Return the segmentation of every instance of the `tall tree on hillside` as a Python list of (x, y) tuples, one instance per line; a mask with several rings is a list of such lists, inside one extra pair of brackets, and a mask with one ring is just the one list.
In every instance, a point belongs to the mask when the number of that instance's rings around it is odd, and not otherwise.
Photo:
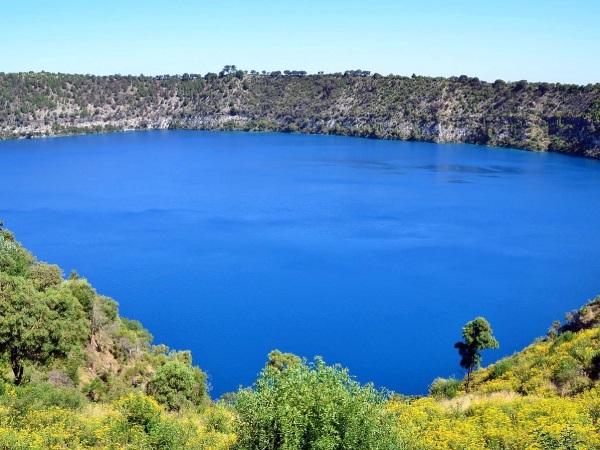
[(478, 317), (465, 325), (462, 330), (463, 338), (463, 342), (458, 342), (453, 346), (457, 348), (461, 357), (460, 366), (467, 370), (466, 391), (468, 393), (470, 385), (472, 372), (479, 367), (481, 360), (481, 356), (480, 352), (485, 349), (492, 348), (498, 348), (499, 344), (496, 339), (492, 336), (492, 330), (487, 320), (482, 317)]

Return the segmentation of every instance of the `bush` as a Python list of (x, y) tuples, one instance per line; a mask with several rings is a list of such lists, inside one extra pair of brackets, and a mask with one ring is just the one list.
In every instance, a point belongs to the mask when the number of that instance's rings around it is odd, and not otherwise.
[(74, 410), (80, 409), (87, 403), (85, 397), (74, 388), (64, 387), (55, 387), (48, 383), (30, 383), (25, 386), (20, 386), (15, 388), (15, 396), (10, 397), (10, 406), (15, 412), (24, 413), (30, 410), (39, 410), (46, 409), (50, 407), (58, 407), (63, 409)]
[(181, 409), (200, 404), (203, 399), (206, 392), (206, 384), (205, 386), (206, 375), (199, 369), (186, 364), (177, 360), (171, 360), (158, 369), (148, 385), (148, 394), (153, 396), (157, 401), (171, 411), (180, 411)]
[(502, 359), (496, 363), (491, 366), (489, 370), (489, 375), (488, 379), (491, 380), (498, 378), (504, 374), (510, 371), (514, 365), (514, 362), (508, 359)]
[(551, 376), (552, 380), (558, 388), (559, 392), (564, 395), (574, 395), (583, 391), (587, 386), (589, 380), (583, 374), (582, 368), (575, 359), (568, 357), (563, 357), (554, 368)]
[(556, 384), (560, 386), (565, 384), (574, 378), (579, 372), (579, 368), (576, 361), (573, 358), (568, 357), (561, 359), (557, 365), (554, 369), (552, 373), (552, 379)]
[(239, 390), (234, 406), (239, 416), (236, 435), (240, 436), (235, 448), (247, 450), (296, 449), (372, 449), (370, 450), (395, 448), (395, 436), (391, 417), (381, 405), (387, 398), (370, 385), (362, 386), (351, 378), (346, 370), (338, 366), (326, 366), (322, 359), (316, 358), (312, 364), (293, 364), (280, 371), (265, 368), (252, 389)]
[(101, 378), (98, 377), (93, 380), (87, 383), (82, 387), (81, 391), (86, 397), (92, 401), (96, 402), (100, 400), (105, 396), (108, 391), (108, 388)]
[(592, 357), (588, 371), (590, 378), (594, 380), (598, 380), (600, 377), (600, 350), (599, 350), (595, 352), (595, 353)]
[(113, 405), (114, 409), (120, 412), (127, 423), (132, 426), (139, 425), (144, 431), (149, 432), (153, 425), (160, 420), (161, 408), (158, 404), (155, 399), (141, 394), (129, 394), (129, 395), (117, 401)]
[(150, 440), (150, 444), (154, 449), (161, 450), (176, 450), (184, 448), (187, 438), (181, 425), (176, 420), (161, 420), (151, 424), (149, 432)]
[(446, 379), (442, 378), (436, 378), (429, 387), (429, 395), (438, 398), (446, 398), (451, 399), (456, 397), (460, 389), (461, 381), (453, 378)]
[(571, 331), (565, 331), (559, 335), (553, 343), (552, 349), (553, 347), (553, 349), (564, 343), (572, 341), (575, 337), (575, 334)]

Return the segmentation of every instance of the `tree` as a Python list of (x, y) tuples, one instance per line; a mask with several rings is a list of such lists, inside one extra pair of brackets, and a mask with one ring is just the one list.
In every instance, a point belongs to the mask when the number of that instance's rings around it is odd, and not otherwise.
[[(221, 77), (226, 76), (231, 74), (235, 74), (237, 70), (237, 67), (234, 65), (225, 65), (221, 72), (219, 74)], [(243, 76), (243, 71), (242, 74)]]
[(7, 354), (14, 376), (14, 385), (20, 385), (23, 379), (24, 367), (25, 363), (39, 363), (44, 364), (53, 358), (66, 356), (77, 345), (82, 345), (88, 334), (85, 317), (80, 305), (68, 288), (51, 288), (39, 293), (31, 280), (18, 276), (13, 276), (0, 272), (0, 352)]
[(13, 234), (9, 231), (3, 228), (0, 232), (0, 272), (15, 276), (28, 276), (31, 266), (35, 261), (35, 257), (18, 242), (14, 240)]
[(527, 80), (520, 80), (515, 83), (514, 91), (519, 91), (523, 90), (527, 88), (528, 84)]
[(44, 291), (50, 287), (59, 285), (64, 280), (62, 279), (63, 273), (59, 266), (49, 264), (42, 262), (38, 262), (31, 266), (29, 277), (37, 290), (41, 292)]
[(466, 391), (468, 393), (471, 380), (472, 372), (480, 366), (481, 360), (481, 356), (480, 351), (491, 348), (494, 349), (499, 347), (499, 343), (492, 335), (492, 330), (487, 320), (482, 317), (478, 317), (465, 325), (462, 330), (463, 338), (463, 342), (458, 342), (453, 346), (457, 348), (461, 357), (460, 366), (467, 370)]
[(106, 334), (105, 330), (111, 325), (115, 323), (118, 319), (118, 306), (117, 302), (110, 298), (105, 296), (96, 296), (92, 304), (91, 310), (89, 314), (91, 327), (90, 342), (94, 344), (97, 350), (101, 351), (104, 345), (104, 341), (110, 342), (110, 339), (104, 337)]

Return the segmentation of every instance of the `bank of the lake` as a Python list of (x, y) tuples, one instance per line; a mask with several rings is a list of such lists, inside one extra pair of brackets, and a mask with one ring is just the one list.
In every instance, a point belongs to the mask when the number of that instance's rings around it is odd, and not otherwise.
[(399, 140), (466, 143), (562, 153), (593, 158), (600, 158), (600, 84), (582, 86), (539, 82), (507, 82), (500, 80), (490, 83), (466, 76), (446, 78), (383, 76), (362, 71), (350, 71), (345, 74), (308, 75), (300, 70), (287, 73), (249, 74), (239, 70), (220, 74), (209, 73), (203, 76), (195, 74), (148, 76), (106, 76), (36, 73), (0, 74), (0, 139), (80, 134), (127, 130), (168, 129), (277, 131), (355, 136)]

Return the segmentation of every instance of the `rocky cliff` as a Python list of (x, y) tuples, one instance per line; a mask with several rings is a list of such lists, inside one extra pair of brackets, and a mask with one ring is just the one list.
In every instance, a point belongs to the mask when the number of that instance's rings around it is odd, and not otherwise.
[(600, 84), (582, 86), (520, 81), (509, 83), (499, 80), (489, 83), (465, 76), (442, 78), (367, 75), (363, 72), (311, 76), (299, 71), (287, 76), (279, 73), (260, 75), (239, 71), (228, 74), (147, 76), (104, 76), (39, 73), (0, 74), (0, 139), (142, 129), (190, 129), (300, 132), (436, 142), (459, 142), (542, 151), (552, 151), (600, 159)]

